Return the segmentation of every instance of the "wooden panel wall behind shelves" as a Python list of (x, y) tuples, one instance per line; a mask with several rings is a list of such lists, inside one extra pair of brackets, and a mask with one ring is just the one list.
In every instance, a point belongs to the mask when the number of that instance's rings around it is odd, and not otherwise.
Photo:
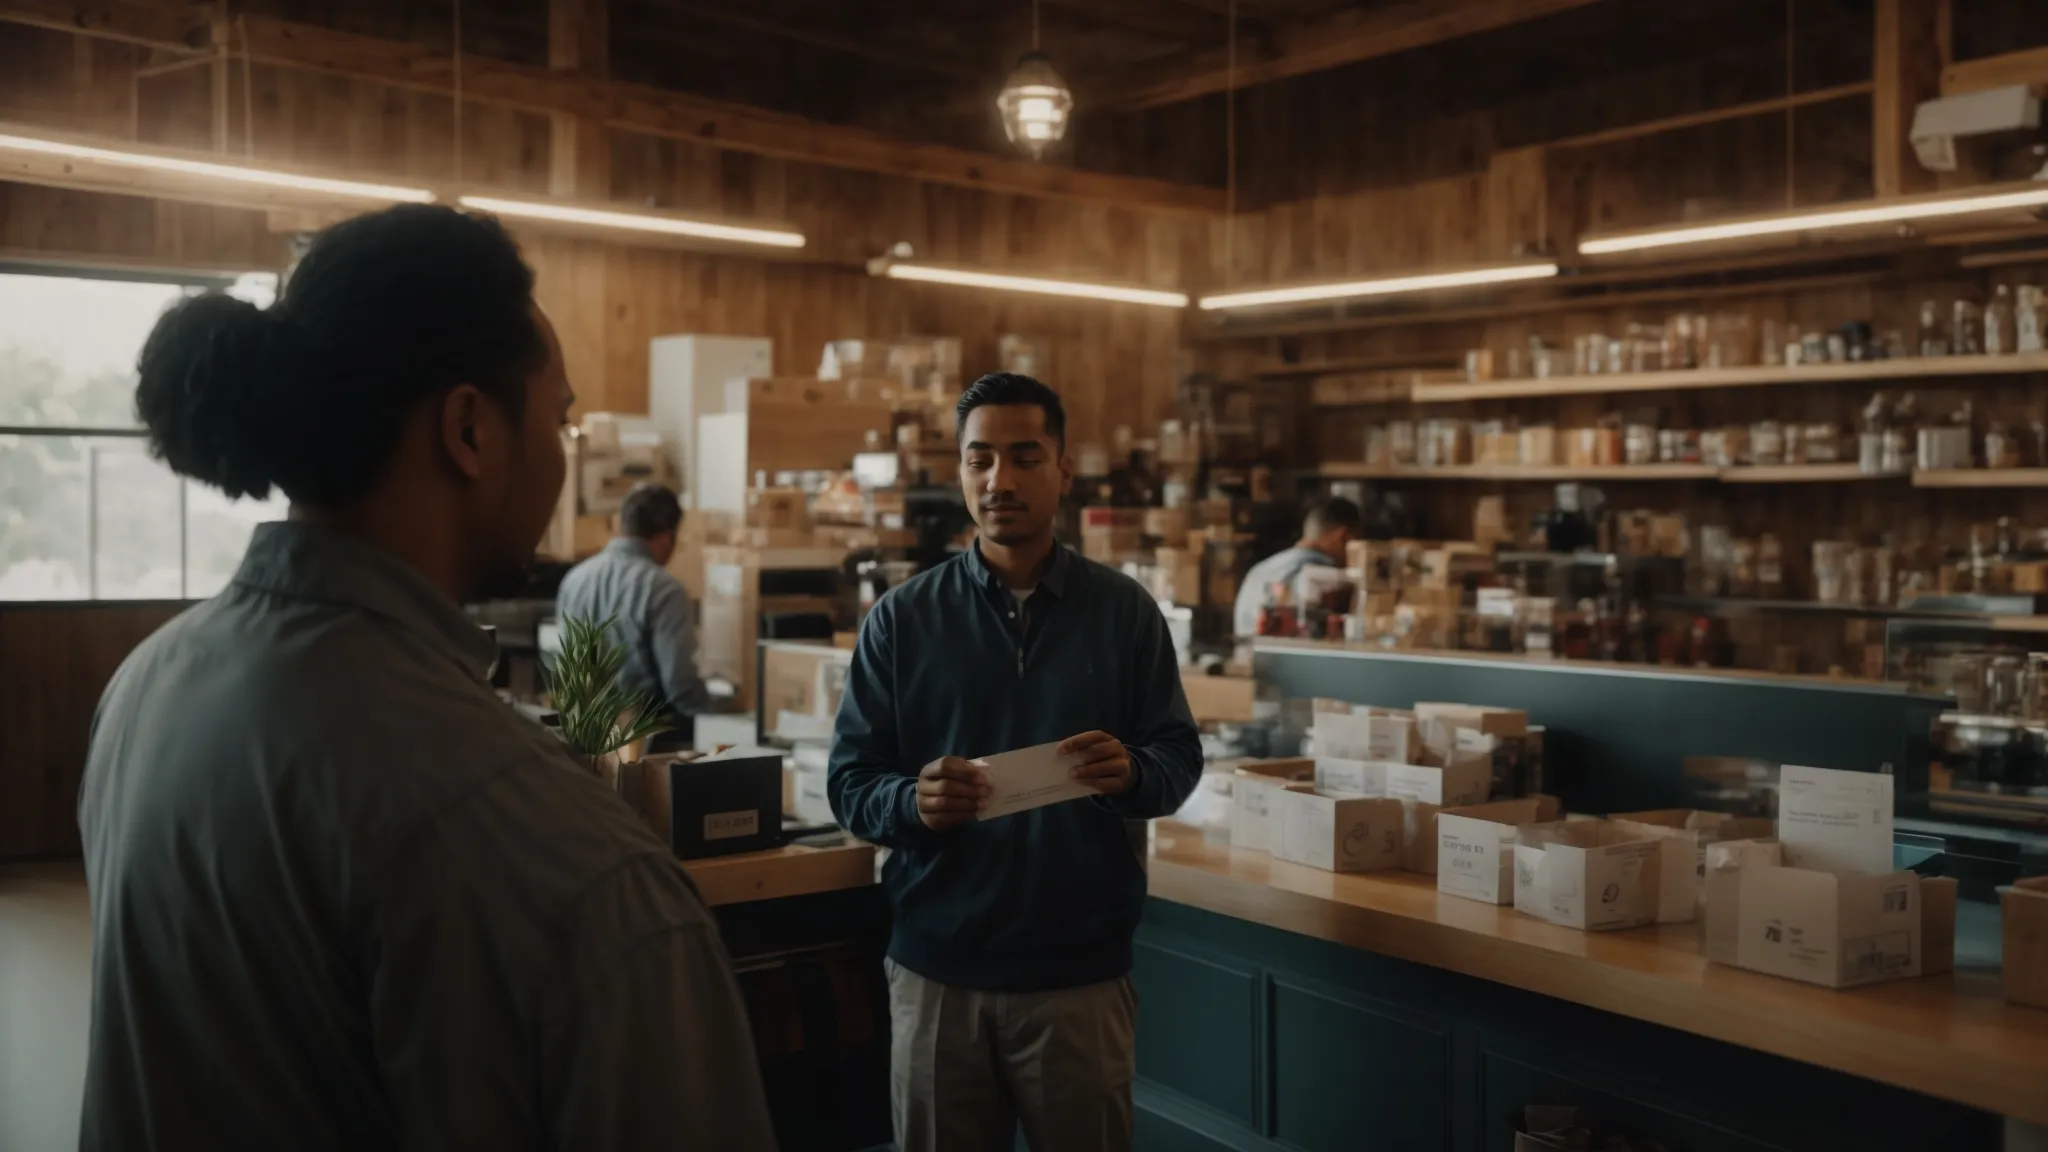
[(0, 605), (0, 860), (72, 855), (81, 851), (75, 809), (95, 710), (110, 677), (136, 645), (182, 610), (183, 604)]

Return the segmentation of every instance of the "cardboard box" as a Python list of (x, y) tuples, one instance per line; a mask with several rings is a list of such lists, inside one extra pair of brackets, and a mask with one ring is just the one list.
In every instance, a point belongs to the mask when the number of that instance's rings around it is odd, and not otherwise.
[(1433, 730), (1469, 729), (1497, 737), (1521, 737), (1528, 729), (1528, 715), (1525, 710), (1453, 703), (1428, 702), (1416, 704), (1412, 710), (1427, 742)]
[(760, 749), (736, 749), (720, 755), (668, 765), (670, 845), (678, 858), (685, 859), (775, 848), (781, 843), (782, 754)]
[(2003, 921), (2003, 977), (2005, 998), (2015, 1003), (2048, 1009), (2048, 876), (2020, 879), (2000, 893)]
[(1179, 606), (1196, 607), (1200, 605), (1202, 592), (1202, 556), (1200, 550), (1172, 547), (1159, 547), (1154, 552), (1155, 572), (1154, 594), (1156, 598)]
[(1254, 721), (1258, 690), (1257, 681), (1247, 677), (1210, 676), (1195, 670), (1182, 670), (1182, 686), (1193, 718), (1198, 723), (1250, 723)]
[(1741, 817), (1726, 813), (1686, 809), (1666, 809), (1612, 814), (1607, 819), (1624, 826), (1636, 824), (1672, 830), (1694, 844), (1694, 884), (1696, 901), (1705, 899), (1706, 851), (1709, 845), (1723, 841), (1767, 838), (1773, 835), (1776, 826), (1771, 818)]
[(1277, 859), (1336, 872), (1360, 872), (1399, 867), (1403, 809), (1399, 802), (1391, 799), (1329, 796), (1315, 791), (1275, 790), (1271, 795), (1273, 813), (1272, 854)]
[[(1555, 820), (1562, 814), (1561, 802), (1556, 797), (1531, 797), (1451, 807), (1412, 801), (1404, 802), (1403, 869), (1426, 875), (1437, 875), (1442, 852), (1441, 821), (1445, 816), (1481, 820), (1499, 826), (1511, 846), (1514, 828), (1524, 824)], [(1501, 904), (1512, 900), (1512, 869), (1505, 873), (1508, 877)], [(1504, 866), (1512, 863), (1512, 852), (1495, 853), (1502, 858)]]
[(1317, 790), (1334, 795), (1377, 797), (1386, 797), (1386, 776), (1389, 765), (1384, 762), (1334, 757), (1318, 756), (1314, 761), (1314, 781)]
[(1772, 839), (1720, 842), (1708, 846), (1706, 892), (1702, 928), (1703, 952), (1709, 960), (1836, 989), (1945, 972), (1953, 967), (1956, 882), (1948, 878), (1924, 878), (1907, 870), (1868, 875), (1842, 874), (1788, 865), (1788, 846)]
[(1271, 851), (1273, 794), (1278, 791), (1311, 787), (1314, 771), (1314, 760), (1297, 758), (1289, 759), (1249, 761), (1236, 766), (1232, 785), (1231, 842), (1233, 847), (1261, 851)]
[(1319, 711), (1311, 731), (1318, 754), (1342, 758), (1377, 760), (1411, 764), (1417, 760), (1421, 747), (1413, 717), (1401, 712), (1341, 705), (1342, 711)]
[(1451, 807), (1483, 803), (1489, 799), (1492, 782), (1491, 761), (1481, 756), (1454, 756), (1450, 763), (1442, 767), (1389, 763), (1384, 765), (1384, 794), (1390, 797), (1443, 807)]
[(1515, 834), (1515, 909), (1555, 923), (1584, 930), (1605, 930), (1693, 919), (1694, 903), (1688, 882), (1682, 898), (1672, 900), (1662, 878), (1671, 869), (1689, 877), (1691, 870), (1691, 844), (1676, 837), (1620, 828), (1605, 820), (1571, 820), (1521, 826)]
[(761, 702), (763, 715), (774, 720), (773, 734), (792, 739), (816, 738), (806, 732), (784, 731), (780, 719), (783, 715), (826, 719), (828, 735), (830, 718), (835, 716), (851, 655), (844, 650), (821, 644), (776, 643), (766, 646), (761, 652)]
[[(1434, 868), (1438, 892), (1499, 905), (1511, 905), (1515, 898), (1515, 828), (1530, 821), (1528, 816), (1556, 818), (1558, 805), (1553, 798), (1528, 798), (1437, 812), (1434, 820), (1436, 856)], [(1418, 844), (1427, 842), (1425, 837), (1417, 836)]]
[(1148, 508), (1143, 510), (1142, 525), (1143, 535), (1157, 539), (1162, 546), (1179, 548), (1185, 544), (1189, 530), (1189, 514), (1186, 508)]
[(778, 530), (803, 530), (809, 523), (807, 496), (801, 489), (772, 487), (750, 489), (747, 494), (746, 525), (751, 528)]

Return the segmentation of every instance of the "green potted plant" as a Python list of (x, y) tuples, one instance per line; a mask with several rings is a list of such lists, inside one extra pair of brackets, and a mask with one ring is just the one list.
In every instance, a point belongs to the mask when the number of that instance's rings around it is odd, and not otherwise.
[(590, 772), (617, 788), (621, 763), (648, 738), (668, 729), (666, 714), (652, 694), (630, 692), (617, 683), (625, 651), (609, 637), (610, 619), (600, 622), (565, 616), (561, 621), (561, 647), (546, 670), (546, 679), (559, 719), (559, 735)]

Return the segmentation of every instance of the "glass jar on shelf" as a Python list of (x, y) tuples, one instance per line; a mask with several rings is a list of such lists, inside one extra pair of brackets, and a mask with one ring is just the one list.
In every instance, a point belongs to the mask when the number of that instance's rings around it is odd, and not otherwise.
[(1948, 355), (1950, 350), (1950, 337), (1938, 304), (1932, 299), (1923, 301), (1919, 313), (1917, 353), (1922, 357), (1938, 357)]
[(1854, 550), (1854, 545), (1838, 540), (1815, 541), (1811, 547), (1815, 602), (1825, 605), (1840, 605), (1852, 603), (1850, 592), (1850, 558)]
[(1775, 318), (1767, 318), (1758, 325), (1757, 363), (1767, 366), (1782, 366), (1785, 362), (1786, 325)]
[(1744, 367), (1754, 363), (1752, 356), (1756, 341), (1755, 328), (1750, 316), (1745, 313), (1726, 312), (1713, 315), (1709, 322), (1705, 366), (1713, 368)]
[(1984, 310), (1982, 324), (1983, 350), (1986, 355), (2009, 355), (2015, 351), (2015, 308), (2012, 291), (2009, 285), (2000, 284), (1995, 288), (1991, 300)]
[(1983, 354), (1981, 309), (1974, 301), (1958, 298), (1953, 305), (1953, 319), (1950, 332), (1950, 354), (1961, 356)]
[(1782, 545), (1774, 534), (1764, 533), (1758, 538), (1756, 548), (1756, 577), (1757, 595), (1764, 599), (1782, 599), (1784, 595), (1784, 566)]
[(1761, 467), (1782, 465), (1785, 461), (1785, 441), (1782, 426), (1775, 420), (1763, 420), (1751, 426), (1749, 435), (1750, 445), (1750, 462)]

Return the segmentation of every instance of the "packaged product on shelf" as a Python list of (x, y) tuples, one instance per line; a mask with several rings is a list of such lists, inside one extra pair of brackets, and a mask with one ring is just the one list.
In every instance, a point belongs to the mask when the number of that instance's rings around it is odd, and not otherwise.
[(2014, 351), (2014, 334), (2015, 314), (2011, 286), (2001, 284), (1996, 287), (1991, 301), (1984, 310), (1982, 324), (1983, 350), (1986, 355), (2007, 355)]
[(1953, 321), (1951, 329), (1951, 353), (1955, 355), (1977, 355), (1983, 352), (1981, 320), (1980, 310), (1973, 301), (1958, 298), (1953, 305)]
[(2044, 331), (2048, 331), (2048, 324), (2044, 324), (2043, 308), (2044, 296), (2040, 288), (2030, 284), (2021, 284), (2015, 290), (2014, 351), (2020, 353), (2041, 352), (2044, 347)]
[(1523, 427), (1518, 432), (1518, 460), (1523, 466), (1540, 467), (1549, 467), (1558, 463), (1558, 431), (1554, 426), (1543, 424)]
[(1926, 300), (1920, 306), (1917, 346), (1919, 357), (1940, 357), (1950, 354), (1950, 339), (1938, 305), (1932, 300)]

